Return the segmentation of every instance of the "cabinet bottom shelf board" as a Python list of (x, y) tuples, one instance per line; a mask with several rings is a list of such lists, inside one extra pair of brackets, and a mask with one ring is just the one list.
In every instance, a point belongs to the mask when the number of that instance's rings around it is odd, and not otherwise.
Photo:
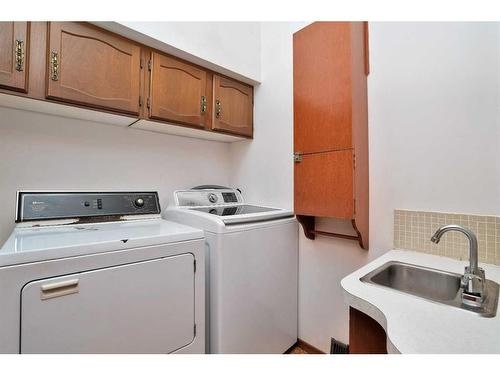
[(351, 223), (357, 235), (330, 232), (318, 230), (315, 229), (316, 220), (315, 216), (297, 215), (297, 219), (303, 228), (306, 238), (313, 240), (318, 236), (323, 236), (351, 240), (358, 241), (361, 248), (366, 249), (364, 245), (362, 236), (356, 225), (355, 219), (351, 219)]
[(172, 124), (141, 119), (132, 124), (130, 127), (136, 129), (179, 136), (209, 140), (228, 143), (247, 140), (246, 138), (210, 131), (198, 128), (193, 128), (186, 126)]

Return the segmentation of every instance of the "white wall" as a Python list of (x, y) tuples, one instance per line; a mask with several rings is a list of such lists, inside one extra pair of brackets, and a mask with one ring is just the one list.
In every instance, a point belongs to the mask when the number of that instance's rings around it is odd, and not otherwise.
[[(164, 208), (175, 190), (201, 184), (229, 184), (230, 168), (230, 156), (228, 144), (178, 137), (70, 119), (8, 109), (0, 107), (0, 196), (4, 197), (0, 214), (0, 245), (6, 238), (14, 226), (15, 192), (20, 189), (157, 190), (160, 194), (161, 203)], [(217, 70), (227, 71), (256, 80), (260, 79), (260, 23), (176, 22), (140, 22), (123, 24), (149, 34), (148, 38), (158, 38), (163, 45), (167, 45), (201, 61), (205, 61), (209, 67), (217, 64)], [(124, 30), (128, 28), (118, 23), (96, 22), (109, 29)]]
[[(369, 79), (370, 184), (371, 246), (369, 253), (361, 249), (354, 242), (327, 238), (308, 240), (301, 234), (299, 261), (299, 337), (323, 350), (328, 352), (330, 336), (348, 342), (348, 308), (343, 302), (340, 281), (343, 277), (392, 247), (393, 209), (398, 208), (475, 213), (500, 214), (500, 113), (500, 24), (456, 23), (370, 23), (370, 50), (371, 72)], [(289, 207), (293, 200), (293, 165), (291, 155), (293, 146), (291, 34), (301, 24), (264, 23), (262, 27), (262, 85), (255, 92), (255, 140), (247, 144), (236, 144), (231, 146), (233, 160), (231, 182), (242, 187), (247, 196), (256, 201)], [(326, 229), (334, 225), (330, 220), (320, 220), (319, 225)]]
[[(299, 304), (299, 337), (327, 352), (331, 336), (348, 341), (347, 308), (342, 301), (340, 278), (392, 247), (392, 211), (397, 208), (500, 214), (500, 83), (500, 24), (408, 23), (370, 23), (371, 72), (369, 80), (371, 250), (367, 253), (350, 241), (322, 238), (312, 241), (300, 237)], [(258, 76), (262, 83), (255, 91), (255, 139), (230, 145), (177, 137), (4, 109), (0, 109), (0, 193), (4, 200), (0, 216), (0, 241), (4, 240), (13, 227), (15, 190), (20, 189), (159, 189), (163, 206), (173, 190), (203, 183), (230, 184), (240, 186), (248, 200), (291, 208), (293, 199), (292, 33), (305, 23), (264, 23), (251, 33), (245, 44), (238, 40), (237, 31), (227, 40), (220, 33), (238, 25), (212, 24), (210, 33), (190, 32), (206, 28), (208, 23), (196, 29), (187, 24), (163, 26), (173, 44), (248, 76)], [(320, 225), (328, 227), (332, 222), (321, 220)]]
[(300, 249), (301, 275), (300, 295), (301, 301), (299, 332), (301, 338), (324, 350), (329, 350), (329, 336), (348, 342), (348, 309), (342, 302), (342, 295), (339, 283), (343, 277), (393, 246), (393, 210), (397, 208), (500, 215), (500, 168), (499, 164), (500, 110), (500, 29), (498, 24), (448, 23), (370, 23), (370, 55), (371, 71), (369, 79), (370, 201), (370, 250), (367, 254), (348, 241), (325, 239), (309, 241), (302, 236)]
[(261, 32), (261, 71), (262, 83), (254, 89), (254, 137), (253, 141), (238, 142), (231, 145), (231, 154), (232, 160), (230, 178), (232, 185), (242, 188), (246, 199), (257, 203), (274, 205), (278, 207), (293, 208), (293, 166), (292, 162), (293, 146), (293, 109), (292, 64), (292, 34), (306, 24), (302, 22), (291, 23), (263, 22)]
[(229, 146), (226, 144), (173, 136), (35, 113), (4, 108), (0, 108), (0, 195), (3, 200), (0, 212), (0, 243), (4, 242), (14, 226), (16, 191), (33, 189), (62, 190), (151, 190), (159, 192), (161, 206), (165, 208), (174, 190), (208, 183), (227, 184), (229, 179)]

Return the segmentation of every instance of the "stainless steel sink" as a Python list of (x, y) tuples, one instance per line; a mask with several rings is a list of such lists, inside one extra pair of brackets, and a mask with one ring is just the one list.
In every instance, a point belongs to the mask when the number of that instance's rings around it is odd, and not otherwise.
[(481, 306), (471, 306), (462, 302), (462, 294), (461, 281), (462, 275), (430, 268), (400, 262), (392, 261), (384, 264), (361, 278), (360, 281), (388, 288), (400, 292), (409, 294), (435, 302), (467, 310), (485, 317), (495, 317), (497, 308), (499, 292), (499, 285), (491, 280), (486, 280), (485, 285), (485, 292), (486, 296), (485, 300)]

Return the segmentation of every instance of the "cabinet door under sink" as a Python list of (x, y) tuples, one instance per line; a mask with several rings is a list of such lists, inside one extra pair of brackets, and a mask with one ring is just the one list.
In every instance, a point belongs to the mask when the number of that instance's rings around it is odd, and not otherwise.
[(183, 254), (169, 257), (29, 282), (21, 291), (21, 353), (170, 353), (190, 343), (194, 337), (194, 259), (192, 254)]

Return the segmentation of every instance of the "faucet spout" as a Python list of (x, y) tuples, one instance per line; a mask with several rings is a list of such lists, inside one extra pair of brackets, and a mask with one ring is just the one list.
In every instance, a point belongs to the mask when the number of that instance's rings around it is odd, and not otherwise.
[(475, 306), (481, 306), (485, 299), (485, 282), (486, 282), (484, 270), (478, 267), (478, 258), (477, 239), (474, 233), (470, 229), (455, 225), (447, 225), (438, 229), (431, 238), (431, 241), (437, 244), (445, 232), (452, 231), (456, 231), (465, 234), (469, 240), (469, 266), (465, 268), (465, 272), (462, 278), (462, 303)]
[(469, 229), (461, 226), (455, 225), (447, 225), (438, 229), (431, 238), (432, 242), (437, 244), (440, 240), (444, 233), (451, 231), (457, 231), (464, 234), (468, 238), (469, 242), (469, 273), (476, 275), (480, 275), (478, 264), (478, 258), (477, 239), (474, 233)]

